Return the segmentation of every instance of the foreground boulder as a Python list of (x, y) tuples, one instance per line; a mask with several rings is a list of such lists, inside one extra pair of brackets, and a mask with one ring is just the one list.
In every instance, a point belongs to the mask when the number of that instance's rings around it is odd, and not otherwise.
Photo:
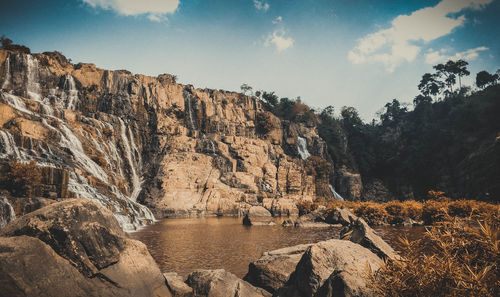
[(2, 246), (0, 256), (2, 270), (0, 277), (0, 291), (13, 292), (8, 296), (171, 296), (161, 272), (144, 244), (126, 237), (112, 213), (99, 205), (86, 199), (72, 199), (66, 201), (52, 204), (21, 217), (11, 223), (0, 232)]
[(310, 244), (303, 244), (300, 245), (284, 248), (264, 253), (261, 258), (249, 264), (249, 270), (243, 279), (253, 285), (257, 287), (263, 288), (269, 292), (273, 293), (277, 292), (279, 288), (284, 287), (305, 251), (312, 245)]
[(197, 270), (188, 275), (186, 282), (193, 289), (195, 296), (219, 297), (226, 296), (251, 297), (269, 297), (272, 295), (264, 290), (253, 286), (247, 282), (240, 279), (234, 275), (222, 269), (218, 269), (216, 270)]
[(273, 219), (271, 214), (268, 210), (261, 206), (254, 206), (250, 208), (248, 212), (243, 219), (243, 224), (246, 225), (268, 225), (273, 223)]
[(286, 287), (281, 288), (278, 293), (278, 296), (287, 297), (310, 296), (374, 296), (373, 291), (367, 286), (368, 282), (367, 277), (370, 271), (377, 271), (382, 263), (381, 259), (374, 254), (369, 250), (357, 244), (348, 241), (333, 239), (311, 245), (305, 252), (299, 262)]
[(363, 219), (357, 219), (345, 230), (341, 231), (341, 238), (357, 243), (367, 248), (378, 256), (383, 259), (396, 259), (399, 257), (392, 247), (388, 244), (370, 227), (368, 225)]
[(173, 297), (190, 297), (194, 296), (193, 293), (193, 289), (186, 284), (181, 276), (174, 272), (170, 272), (166, 273), (162, 273), (165, 278), (166, 284), (171, 292)]

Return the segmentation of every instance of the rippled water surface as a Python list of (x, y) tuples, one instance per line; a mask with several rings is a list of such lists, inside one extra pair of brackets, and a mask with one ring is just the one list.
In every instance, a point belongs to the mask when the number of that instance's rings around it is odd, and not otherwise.
[[(130, 234), (133, 238), (144, 242), (163, 272), (174, 271), (184, 276), (196, 269), (214, 269), (223, 268), (243, 278), (248, 269), (248, 264), (261, 256), (263, 252), (294, 245), (306, 243), (311, 243), (339, 237), (340, 227), (307, 228), (282, 227), (279, 219), (274, 226), (243, 226), (240, 218), (234, 218), (222, 217), (220, 218), (166, 219), (147, 227), (135, 233)], [(378, 232), (385, 238), (390, 238), (394, 239), (409, 232), (412, 228), (405, 228), (385, 227), (385, 229), (379, 228)]]

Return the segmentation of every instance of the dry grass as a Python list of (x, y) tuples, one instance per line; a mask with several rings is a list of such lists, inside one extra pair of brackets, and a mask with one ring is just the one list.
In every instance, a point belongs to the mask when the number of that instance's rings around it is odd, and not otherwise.
[(401, 247), (403, 259), (388, 262), (378, 271), (373, 275), (371, 284), (379, 296), (499, 296), (500, 279), (499, 274), (500, 270), (499, 235), (498, 221), (493, 225), (468, 218), (464, 219), (455, 218), (451, 221), (442, 222), (428, 228), (426, 233), (422, 239), (411, 242), (405, 239), (401, 239)]
[(500, 205), (484, 202), (472, 200), (452, 200), (444, 196), (443, 192), (430, 191), (429, 196), (430, 200), (420, 202), (412, 200), (402, 201), (392, 201), (384, 203), (366, 202), (339, 201), (321, 202), (302, 202), (298, 204), (299, 214), (305, 214), (315, 210), (318, 206), (323, 205), (330, 211), (337, 207), (347, 207), (356, 215), (364, 219), (369, 225), (396, 224), (400, 224), (409, 218), (415, 221), (420, 222), (426, 225), (452, 220), (454, 218), (470, 218), (476, 220), (485, 220), (489, 223), (499, 222), (500, 218)]

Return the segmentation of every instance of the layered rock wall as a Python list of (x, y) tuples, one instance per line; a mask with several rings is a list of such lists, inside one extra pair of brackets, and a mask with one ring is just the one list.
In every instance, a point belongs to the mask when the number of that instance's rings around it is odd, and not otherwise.
[[(332, 198), (329, 185), (333, 179), (333, 167), (324, 142), (318, 135), (316, 127), (304, 124), (285, 122), (265, 111), (257, 98), (220, 90), (196, 89), (190, 85), (177, 84), (173, 76), (164, 74), (157, 77), (134, 75), (125, 70), (112, 71), (99, 69), (93, 64), (72, 64), (57, 52), (31, 55), (0, 50), (0, 161), (5, 163), (12, 158), (20, 162), (36, 160), (38, 166), (43, 168), (43, 180), (36, 195), (49, 198), (86, 197), (103, 204), (114, 212), (124, 229), (134, 229), (155, 217), (207, 215), (240, 215), (253, 205), (275, 205), (277, 214), (295, 212), (282, 206), (292, 206), (299, 200), (312, 200), (318, 196)], [(268, 129), (260, 129), (263, 119), (270, 123), (264, 123)]]

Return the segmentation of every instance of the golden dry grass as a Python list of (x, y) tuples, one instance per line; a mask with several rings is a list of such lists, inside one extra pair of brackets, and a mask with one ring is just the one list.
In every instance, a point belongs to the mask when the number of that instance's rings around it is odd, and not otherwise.
[(499, 296), (500, 278), (499, 279), (500, 263), (499, 242), (498, 238), (499, 232), (498, 224), (492, 225), (486, 222), (476, 221), (470, 218), (464, 219), (456, 218), (450, 221), (438, 223), (428, 228), (422, 239), (411, 242), (405, 239), (401, 239), (400, 248), (404, 257), (400, 260), (389, 261), (371, 277), (371, 285), (380, 296)]

